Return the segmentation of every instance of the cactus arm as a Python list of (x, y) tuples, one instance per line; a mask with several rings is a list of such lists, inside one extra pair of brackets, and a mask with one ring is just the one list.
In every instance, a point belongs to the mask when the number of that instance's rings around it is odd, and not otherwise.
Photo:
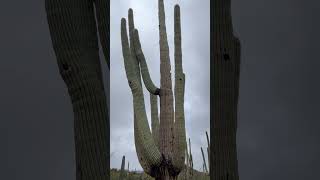
[[(138, 67), (137, 62), (132, 53), (134, 53), (130, 47), (128, 38), (127, 33), (126, 24), (126, 20), (123, 18), (121, 21), (121, 31), (122, 51), (124, 59), (125, 69), (126, 72), (129, 85), (134, 82), (138, 88), (142, 90), (142, 88), (139, 76), (140, 76)], [(134, 131), (135, 145), (138, 158), (140, 163), (142, 167), (146, 172), (150, 171), (150, 166), (146, 159), (144, 155), (146, 152), (144, 147), (143, 149), (143, 143), (141, 139), (142, 137), (140, 133), (138, 131), (139, 125), (137, 117), (137, 112), (134, 104), (133, 106), (134, 122)], [(128, 15), (129, 17), (129, 30), (134, 28), (133, 16), (133, 12), (129, 9)], [(128, 35), (131, 39), (130, 43), (131, 42), (133, 42), (132, 38), (133, 36)], [(144, 101), (142, 96), (139, 97)], [(148, 131), (150, 131), (148, 126), (147, 132)], [(133, 47), (133, 45), (130, 46)]]
[(107, 16), (108, 14), (108, 1), (104, 0), (95, 0), (94, 2), (95, 4), (97, 21), (99, 33), (100, 42), (107, 65), (110, 70), (110, 66), (109, 45), (109, 34), (108, 36), (109, 30), (109, 21)]
[[(132, 62), (130, 49), (128, 40), (127, 36), (126, 25), (126, 20), (123, 18), (121, 21), (121, 33), (122, 49), (124, 60), (125, 70), (129, 84), (136, 79), (136, 75), (135, 73), (131, 62)], [(142, 167), (148, 171), (149, 170), (148, 165), (146, 161), (143, 156), (144, 152), (145, 153), (142, 148), (141, 140), (138, 140), (142, 137), (135, 133), (134, 135), (135, 141), (135, 145), (138, 158), (140, 163)], [(136, 131), (138, 125), (137, 124), (136, 110), (137, 109), (133, 108), (134, 114), (134, 130)]]
[(184, 166), (185, 154), (184, 154), (186, 139), (184, 109), (184, 102), (185, 80), (185, 76), (183, 72), (182, 63), (181, 37), (181, 30), (180, 11), (180, 7), (177, 5), (175, 5), (174, 12), (174, 34), (175, 56), (175, 90), (174, 88), (175, 94), (175, 111), (174, 134), (174, 159), (173, 163), (175, 167), (180, 172)]
[(149, 174), (152, 167), (157, 166), (161, 163), (162, 157), (154, 141), (149, 128), (145, 108), (142, 89), (134, 72), (135, 70), (132, 65), (132, 61), (127, 34), (126, 26), (126, 22), (124, 18), (121, 21), (121, 35), (122, 47), (125, 69), (129, 85), (131, 89), (133, 97), (134, 113), (134, 133), (137, 152), (140, 162), (143, 157), (141, 164), (144, 163), (146, 168), (145, 171)]
[(160, 91), (160, 89), (154, 85), (153, 81), (151, 79), (146, 61), (141, 46), (138, 30), (136, 28), (133, 33), (134, 39), (134, 48), (136, 56), (140, 64), (141, 72), (142, 77), (145, 85), (147, 89), (150, 93), (155, 95), (159, 95)]
[(150, 93), (150, 97), (151, 111), (151, 120), (152, 134), (155, 142), (158, 148), (159, 146), (159, 124), (158, 113), (158, 109), (157, 96)]
[(139, 85), (140, 85), (142, 89), (142, 86), (140, 72), (139, 61), (137, 59), (134, 49), (134, 21), (133, 10), (130, 8), (128, 11), (129, 35), (131, 57), (132, 59), (132, 65), (135, 70), (135, 76), (137, 77)]

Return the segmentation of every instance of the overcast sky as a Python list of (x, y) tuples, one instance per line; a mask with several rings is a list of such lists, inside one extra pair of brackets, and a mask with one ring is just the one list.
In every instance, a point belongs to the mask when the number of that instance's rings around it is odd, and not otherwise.
[[(239, 105), (238, 137), (239, 172), (241, 180), (291, 180), (320, 179), (320, 155), (320, 120), (319, 44), (320, 40), (319, 12), (319, 0), (232, 0), (234, 28), (242, 44), (242, 50)], [(73, 139), (73, 113), (66, 87), (59, 73), (49, 34), (43, 0), (31, 0), (27, 1), (1, 1), (0, 6), (0, 88), (0, 180), (75, 180), (74, 144)], [(119, 86), (124, 87), (117, 90), (118, 103), (112, 104), (112, 112), (116, 107), (124, 109), (117, 115), (126, 114), (124, 108), (128, 108), (127, 117), (132, 114), (131, 106), (127, 106), (131, 101), (130, 90), (126, 82), (121, 82), (120, 79), (125, 79), (120, 41), (120, 18), (126, 17), (127, 9), (131, 6), (135, 11), (136, 24), (140, 31), (141, 41), (154, 81), (158, 84), (158, 65), (159, 59), (156, 2), (146, 1), (144, 7), (137, 0), (128, 4), (121, 0), (113, 0), (111, 13), (112, 27), (111, 38), (112, 42), (111, 63), (112, 72), (119, 78)], [(181, 5), (184, 58), (184, 66), (187, 77), (186, 85), (190, 88), (185, 91), (196, 97), (207, 93), (208, 87), (200, 85), (208, 78), (201, 63), (207, 61), (208, 41), (208, 2), (203, 0), (179, 0)], [(134, 165), (135, 153), (127, 154), (126, 150), (115, 147), (124, 147), (123, 142), (130, 138), (131, 131), (120, 131), (119, 123), (112, 121), (112, 132), (122, 132), (114, 134), (112, 138), (121, 143), (111, 144), (114, 152), (112, 163), (116, 168), (121, 167), (119, 157), (125, 154)], [(205, 107), (200, 100), (186, 107), (187, 115), (187, 130), (194, 129), (198, 132), (203, 131), (200, 121), (206, 121), (204, 117), (194, 120), (198, 116), (196, 112), (190, 112), (190, 106)], [(178, 1), (170, 0), (166, 9), (168, 33), (173, 33), (172, 20), (173, 4)], [(123, 123), (123, 127), (132, 126), (132, 118), (114, 118)], [(192, 138), (194, 142), (205, 141), (204, 134)], [(199, 88), (190, 84), (194, 76), (198, 77)], [(192, 77), (193, 68), (202, 70)], [(169, 36), (171, 54), (173, 35)], [(107, 71), (104, 61), (102, 61), (103, 72)]]
[[(135, 25), (139, 32), (142, 48), (144, 52), (151, 76), (156, 85), (160, 86), (160, 66), (158, 18), (158, 1), (142, 0), (111, 0), (111, 51), (111, 95), (110, 103), (111, 105), (111, 152), (113, 152), (111, 159), (111, 167), (116, 168), (121, 168), (121, 156), (126, 155), (126, 161), (130, 161), (130, 168), (142, 169), (138, 161), (134, 144), (132, 95), (128, 83), (125, 72), (122, 52), (120, 30), (120, 21), (123, 16), (127, 19), (128, 8), (132, 8), (134, 12)], [(209, 90), (210, 56), (210, 13), (209, 0), (191, 1), (165, 1), (165, 5), (167, 30), (172, 68), (172, 75), (174, 72), (174, 29), (173, 25), (174, 21), (174, 5), (179, 3), (181, 10), (183, 67), (186, 75), (185, 100), (185, 114), (187, 137), (191, 138), (192, 149), (194, 160), (194, 168), (202, 170), (202, 157), (200, 147), (206, 149), (207, 145), (205, 131), (210, 132), (209, 125), (210, 112), (209, 105), (209, 98), (210, 94)], [(149, 94), (145, 88), (145, 102), (150, 125), (150, 107)]]

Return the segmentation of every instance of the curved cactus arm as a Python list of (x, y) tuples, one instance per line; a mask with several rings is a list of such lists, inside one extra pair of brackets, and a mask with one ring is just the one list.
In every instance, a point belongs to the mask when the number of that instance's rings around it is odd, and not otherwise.
[(184, 102), (185, 80), (185, 76), (183, 72), (182, 63), (181, 37), (181, 33), (180, 12), (180, 8), (177, 4), (174, 9), (174, 34), (175, 56), (175, 90), (174, 88), (175, 94), (175, 111), (174, 134), (174, 159), (173, 163), (176, 169), (181, 170), (183, 169), (185, 158), (185, 153), (184, 153), (186, 145), (185, 119), (184, 114)]
[(158, 109), (157, 96), (150, 93), (150, 97), (151, 111), (151, 120), (152, 134), (155, 142), (158, 148), (159, 146), (159, 126)]
[[(126, 26), (126, 20), (122, 17), (121, 24), (121, 35), (122, 47), (125, 69), (129, 85), (131, 89), (133, 97), (134, 113), (134, 134), (138, 157), (143, 157), (145, 158), (141, 163), (145, 163), (145, 167), (146, 167), (145, 171), (149, 174), (152, 167), (159, 166), (162, 160), (161, 154), (156, 146), (150, 131), (146, 114), (145, 107), (141, 85), (139, 83), (134, 71), (136, 71), (132, 65), (132, 61), (133, 61), (130, 50), (129, 45)], [(139, 158), (139, 162), (141, 159)]]
[(150, 93), (155, 95), (159, 95), (160, 91), (160, 89), (154, 85), (154, 84), (150, 76), (147, 64), (141, 46), (138, 30), (136, 28), (133, 32), (134, 42), (134, 50), (137, 58), (140, 64), (141, 72), (142, 77), (145, 85), (147, 89)]
[(132, 60), (132, 65), (135, 70), (135, 74), (138, 79), (138, 82), (142, 89), (140, 72), (139, 61), (137, 59), (134, 49), (134, 30), (135, 26), (134, 25), (134, 21), (133, 10), (130, 8), (128, 11), (128, 15), (129, 37), (130, 49)]
[[(134, 72), (132, 74), (136, 79), (136, 83), (143, 92), (142, 87), (140, 72), (139, 63), (136, 58), (136, 56), (134, 50), (134, 42), (133, 35), (134, 25), (133, 10), (130, 8), (128, 11), (129, 36), (130, 46), (128, 44), (129, 48), (129, 51), (131, 55), (131, 59), (130, 64), (128, 63), (131, 67)], [(144, 170), (144, 171), (149, 172), (151, 171), (151, 166), (147, 161), (146, 157), (145, 156), (146, 151), (145, 150), (142, 146), (143, 146), (141, 139), (141, 134), (137, 133), (138, 129), (138, 121), (136, 115), (137, 113), (135, 108), (133, 106), (134, 112), (134, 130), (135, 134), (134, 134), (136, 150), (140, 165), (141, 165)], [(145, 97), (141, 96), (141, 101), (144, 102), (144, 98)], [(150, 131), (149, 128), (148, 126), (148, 131)]]

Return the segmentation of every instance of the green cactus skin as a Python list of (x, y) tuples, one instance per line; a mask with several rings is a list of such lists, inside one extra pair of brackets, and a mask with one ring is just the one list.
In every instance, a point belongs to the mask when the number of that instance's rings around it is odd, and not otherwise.
[(212, 163), (210, 167), (212, 172), (211, 175), (214, 180), (228, 179), (229, 180), (239, 180), (238, 169), (236, 141), (237, 123), (237, 110), (239, 87), (240, 55), (240, 44), (239, 39), (234, 36), (233, 33), (231, 11), (231, 0), (215, 0), (213, 3), (213, 43), (213, 59), (211, 75), (213, 87), (213, 93), (211, 101), (212, 105), (211, 108), (213, 122), (211, 123), (213, 127), (211, 148), (214, 152), (210, 157)]
[[(102, 0), (96, 0), (95, 2), (88, 0), (46, 0), (45, 3), (46, 14), (52, 42), (60, 74), (66, 85), (71, 99), (74, 115), (74, 131), (76, 170), (76, 180), (97, 180), (108, 179), (109, 175), (109, 163), (107, 155), (109, 155), (109, 147), (107, 143), (108, 138), (107, 129), (109, 129), (109, 118), (105, 93), (103, 84), (102, 75), (99, 57), (98, 38), (98, 32), (99, 29), (101, 43), (105, 54), (105, 58), (109, 68), (108, 45), (108, 20), (106, 10), (107, 2)], [(97, 14), (93, 13), (95, 5)], [(96, 23), (95, 16), (96, 15), (98, 20)], [(98, 24), (98, 31), (97, 29), (96, 24)]]
[[(180, 9), (177, 4), (174, 9), (174, 24), (175, 60), (175, 86), (174, 90), (175, 96), (174, 100), (172, 87), (170, 59), (167, 38), (165, 20), (164, 4), (163, 0), (158, 0), (160, 58), (160, 88), (156, 87), (151, 79), (148, 68), (141, 46), (138, 30), (134, 28), (133, 10), (129, 9), (128, 13), (129, 27), (129, 33), (127, 33), (126, 20), (122, 17), (121, 24), (121, 39), (125, 70), (130, 88), (133, 96), (134, 112), (134, 129), (135, 143), (138, 159), (145, 172), (156, 179), (175, 179), (185, 166), (185, 151), (186, 143), (184, 109), (185, 73), (183, 73), (182, 62), (181, 37)], [(152, 134), (149, 128), (146, 114), (141, 80), (141, 76), (146, 87), (150, 94), (151, 112), (151, 119)], [(158, 95), (160, 98), (160, 115), (158, 115), (157, 101)], [(174, 106), (173, 102), (175, 102), (175, 112)], [(160, 123), (158, 117), (158, 116), (160, 116)]]
[(158, 148), (159, 148), (159, 126), (158, 109), (157, 96), (150, 93), (150, 97), (151, 111), (151, 120), (152, 134), (155, 142)]

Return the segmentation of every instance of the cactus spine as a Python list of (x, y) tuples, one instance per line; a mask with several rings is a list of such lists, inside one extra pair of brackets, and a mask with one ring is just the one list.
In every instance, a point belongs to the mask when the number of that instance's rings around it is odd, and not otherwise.
[[(156, 87), (150, 77), (145, 58), (141, 48), (138, 31), (134, 26), (133, 12), (130, 8), (128, 12), (129, 28), (129, 41), (127, 35), (126, 20), (122, 17), (121, 24), (121, 33), (122, 49), (124, 60), (125, 69), (129, 85), (133, 96), (134, 114), (134, 131), (136, 151), (141, 165), (146, 173), (157, 179), (175, 179), (180, 172), (184, 168), (186, 139), (185, 134), (184, 105), (184, 99), (185, 77), (182, 66), (181, 34), (180, 13), (180, 8), (177, 4), (174, 9), (174, 24), (175, 64), (175, 86), (174, 90), (175, 96), (174, 100), (173, 98), (170, 61), (166, 30), (164, 4), (163, 0), (158, 0), (160, 58), (160, 88)], [(150, 94), (152, 117), (152, 134), (150, 131), (145, 110), (144, 100), (142, 87), (141, 76), (146, 87)], [(158, 119), (157, 99), (159, 95), (160, 101), (160, 123)], [(175, 103), (173, 107), (173, 99)]]
[(213, 55), (214, 57), (212, 65), (211, 76), (213, 80), (213, 93), (211, 101), (212, 105), (211, 108), (213, 123), (211, 123), (213, 127), (212, 137), (213, 139), (211, 145), (213, 152), (210, 158), (213, 163), (210, 167), (212, 172), (211, 175), (214, 180), (228, 179), (229, 180), (238, 180), (238, 170), (236, 144), (237, 118), (237, 108), (238, 98), (239, 80), (240, 58), (240, 44), (239, 39), (234, 36), (233, 33), (231, 11), (231, 0), (215, 0), (213, 3), (213, 42), (213, 48), (214, 46)]

